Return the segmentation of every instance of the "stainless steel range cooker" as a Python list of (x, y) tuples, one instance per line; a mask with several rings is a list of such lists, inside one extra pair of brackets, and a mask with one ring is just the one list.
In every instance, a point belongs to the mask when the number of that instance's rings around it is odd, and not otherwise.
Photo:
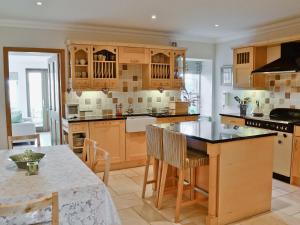
[(290, 182), (292, 157), (293, 141), (294, 123), (300, 123), (300, 109), (276, 108), (271, 111), (269, 116), (259, 117), (247, 117), (245, 120), (245, 124), (248, 126), (264, 129), (273, 130), (278, 131), (278, 135), (275, 141), (274, 148), (274, 153), (273, 176), (275, 178), (286, 182)]

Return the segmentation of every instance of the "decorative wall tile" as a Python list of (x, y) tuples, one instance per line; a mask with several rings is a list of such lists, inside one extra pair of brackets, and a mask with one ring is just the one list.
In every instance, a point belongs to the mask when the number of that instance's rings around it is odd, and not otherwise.
[(86, 100), (85, 98), (85, 105), (90, 105), (91, 103), (91, 99), (87, 98)]
[(117, 102), (118, 104), (118, 98), (112, 98), (112, 103), (116, 104)]

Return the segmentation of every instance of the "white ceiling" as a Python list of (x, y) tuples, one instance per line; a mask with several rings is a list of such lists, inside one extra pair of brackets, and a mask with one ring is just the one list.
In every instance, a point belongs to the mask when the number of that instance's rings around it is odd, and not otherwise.
[[(300, 17), (300, 0), (189, 0), (39, 0), (43, 2), (43, 6), (37, 6), (35, 0), (0, 0), (0, 20), (11, 20), (47, 22), (74, 25), (105, 26), (109, 27), (138, 29), (163, 32), (184, 35), (192, 37), (215, 38), (221, 38), (224, 36), (232, 35), (276, 22), (293, 18)], [(157, 15), (157, 20), (152, 22), (151, 18), (152, 13)], [(213, 24), (219, 24), (220, 28), (215, 28)]]

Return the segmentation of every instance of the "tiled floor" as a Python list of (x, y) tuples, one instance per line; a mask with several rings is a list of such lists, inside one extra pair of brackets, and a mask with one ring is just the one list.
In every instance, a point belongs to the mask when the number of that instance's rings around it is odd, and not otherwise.
[[(113, 171), (110, 174), (109, 187), (112, 197), (119, 212), (123, 225), (172, 225), (174, 220), (175, 206), (175, 196), (170, 195), (165, 197), (163, 202), (163, 206), (160, 211), (155, 208), (153, 204), (152, 191), (151, 185), (148, 185), (147, 190), (146, 197), (143, 201), (141, 197), (142, 185), (144, 173), (144, 167), (143, 167)], [(300, 188), (286, 184), (276, 180), (273, 180), (273, 189), (272, 212), (258, 216), (234, 224), (236, 225), (300, 225)], [(182, 209), (181, 220), (180, 224), (189, 225), (205, 225), (205, 216), (207, 213), (207, 209), (199, 205), (195, 205)]]

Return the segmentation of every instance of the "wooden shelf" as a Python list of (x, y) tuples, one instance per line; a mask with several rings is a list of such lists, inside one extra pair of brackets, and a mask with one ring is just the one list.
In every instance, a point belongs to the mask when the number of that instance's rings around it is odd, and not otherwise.
[(116, 63), (116, 61), (107, 61), (109, 60), (104, 61), (100, 60), (101, 61), (97, 60), (93, 60), (94, 63)]
[(88, 65), (87, 64), (83, 65), (79, 64), (74, 65), (77, 67), (87, 67)]
[(159, 65), (170, 66), (170, 63), (150, 63), (153, 65)]

